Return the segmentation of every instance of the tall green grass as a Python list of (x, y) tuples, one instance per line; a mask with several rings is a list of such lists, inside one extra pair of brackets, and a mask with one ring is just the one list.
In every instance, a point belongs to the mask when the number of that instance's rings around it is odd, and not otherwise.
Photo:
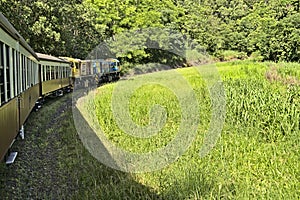
[[(151, 188), (164, 199), (217, 199), (222, 198), (247, 199), (251, 198), (260, 199), (297, 199), (300, 195), (300, 163), (299, 140), (300, 129), (299, 125), (300, 119), (300, 65), (285, 63), (278, 64), (270, 63), (257, 63), (246, 61), (240, 62), (222, 63), (217, 66), (225, 88), (227, 98), (226, 113), (226, 119), (221, 136), (213, 150), (204, 158), (199, 158), (199, 151), (203, 143), (204, 136), (209, 126), (211, 114), (211, 100), (204, 81), (195, 68), (177, 69), (178, 73), (186, 79), (193, 90), (198, 102), (197, 108), (200, 114), (200, 119), (196, 137), (187, 151), (176, 161), (161, 170), (147, 173), (130, 174), (136, 181)], [(94, 99), (90, 96), (80, 102), (79, 108), (87, 113), (94, 108), (97, 114), (97, 119), (108, 139), (117, 146), (126, 150), (139, 153), (153, 151), (166, 145), (176, 136), (181, 118), (181, 107), (173, 92), (158, 84), (153, 83), (138, 88), (129, 98), (129, 112), (133, 122), (139, 125), (148, 125), (150, 118), (150, 109), (154, 104), (159, 104), (166, 110), (167, 116), (165, 125), (156, 136), (148, 138), (136, 138), (128, 135), (118, 126), (111, 108), (112, 95), (115, 85), (109, 85), (99, 88)], [(172, 81), (176, 84), (176, 80), (172, 79), (173, 72), (167, 71), (143, 76), (151, 76), (160, 79)], [(277, 75), (273, 80), (269, 78), (269, 70), (275, 70)], [(293, 82), (285, 81), (293, 77)], [(91, 105), (95, 102), (95, 107)]]

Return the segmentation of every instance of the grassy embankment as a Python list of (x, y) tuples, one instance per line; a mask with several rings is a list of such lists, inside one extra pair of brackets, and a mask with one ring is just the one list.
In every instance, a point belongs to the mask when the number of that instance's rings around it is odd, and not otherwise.
[[(150, 199), (169, 199), (250, 198), (295, 199), (300, 196), (300, 163), (299, 141), (300, 101), (300, 64), (285, 64), (236, 62), (218, 64), (218, 69), (223, 80), (227, 98), (226, 113), (226, 119), (221, 136), (213, 150), (204, 158), (199, 158), (199, 152), (205, 133), (209, 126), (211, 112), (210, 108), (211, 104), (205, 83), (195, 68), (178, 69), (177, 72), (187, 80), (197, 98), (200, 120), (196, 137), (187, 151), (174, 163), (159, 171), (148, 173), (133, 174), (120, 172), (106, 167), (93, 158), (80, 142), (73, 123), (70, 95), (48, 103), (37, 113), (32, 113), (26, 125), (27, 131), (26, 140), (17, 142), (13, 147), (21, 152), (16, 163), (9, 167), (1, 166), (1, 180), (0, 196), (4, 199), (24, 199), (28, 198), (39, 199)], [(167, 113), (167, 117), (165, 125), (157, 135), (146, 139), (138, 139), (126, 135), (118, 126), (111, 110), (111, 102), (112, 92), (115, 85), (107, 85), (98, 89), (95, 100), (97, 110), (88, 103), (80, 105), (89, 109), (93, 108), (97, 114), (99, 122), (109, 140), (121, 148), (138, 153), (153, 151), (166, 145), (176, 136), (181, 118), (181, 107), (174, 92), (154, 82), (138, 89), (128, 98), (130, 103), (129, 108), (130, 115), (136, 124), (147, 125), (149, 121), (149, 110), (155, 104), (161, 105)], [(176, 83), (172, 77), (172, 72), (167, 71), (144, 76), (152, 76), (159, 80), (163, 79), (167, 82)], [(138, 81), (137, 77), (122, 83)]]
[[(170, 199), (180, 199), (189, 198), (193, 199), (222, 198), (257, 198), (294, 199), (300, 196), (299, 136), (300, 108), (300, 64), (280, 64), (268, 63), (234, 62), (218, 64), (218, 69), (223, 80), (227, 98), (226, 113), (226, 119), (221, 136), (215, 147), (207, 157), (200, 158), (199, 153), (205, 133), (209, 126), (211, 111), (210, 98), (204, 81), (195, 68), (180, 69), (176, 71), (187, 80), (192, 87), (198, 101), (198, 107), (200, 115), (200, 121), (196, 137), (188, 151), (174, 163), (159, 171), (132, 175), (136, 181), (151, 188), (162, 197)], [(132, 119), (137, 125), (146, 126), (150, 121), (150, 111), (152, 106), (157, 104), (162, 106), (167, 113), (167, 119), (165, 125), (157, 135), (144, 139), (132, 137), (124, 133), (117, 123), (111, 108), (112, 104), (112, 95), (115, 85), (109, 85), (99, 88), (94, 99), (86, 98), (88, 103), (80, 105), (89, 113), (95, 113), (102, 128), (108, 139), (120, 148), (129, 151), (139, 153), (151, 152), (163, 147), (173, 139), (178, 132), (181, 120), (181, 107), (174, 92), (163, 86), (156, 83), (163, 79), (167, 83), (176, 84), (173, 71), (167, 71), (141, 76), (120, 84), (126, 85), (128, 89), (142, 81), (152, 80), (153, 81), (139, 88), (130, 96), (130, 89), (124, 91), (124, 96), (128, 96), (129, 112)], [(130, 130), (130, 128), (125, 125), (125, 129)], [(120, 97), (120, 102), (124, 99)]]

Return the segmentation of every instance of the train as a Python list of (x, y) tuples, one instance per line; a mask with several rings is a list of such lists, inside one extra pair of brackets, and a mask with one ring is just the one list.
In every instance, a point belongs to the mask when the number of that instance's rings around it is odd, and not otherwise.
[(59, 57), (71, 63), (72, 73), (72, 75), (73, 79), (77, 78), (78, 80), (83, 79), (87, 79), (96, 78), (96, 82), (99, 83), (115, 81), (119, 79), (120, 79), (120, 75), (121, 67), (119, 64), (119, 60), (118, 60), (114, 58), (100, 59), (86, 60), (82, 60), (69, 57)]
[(68, 57), (57, 57), (50, 55), (35, 52), (19, 33), (0, 11), (0, 106), (0, 162), (6, 162), (6, 164), (10, 164), (14, 162), (18, 152), (12, 152), (11, 148), (15, 141), (19, 137), (24, 139), (24, 125), (31, 112), (39, 109), (44, 98), (50, 95), (61, 96), (67, 92), (71, 92), (76, 82), (83, 87), (87, 87), (91, 84), (114, 81), (119, 79), (121, 68), (117, 59), (113, 58), (102, 59), (84, 60)]

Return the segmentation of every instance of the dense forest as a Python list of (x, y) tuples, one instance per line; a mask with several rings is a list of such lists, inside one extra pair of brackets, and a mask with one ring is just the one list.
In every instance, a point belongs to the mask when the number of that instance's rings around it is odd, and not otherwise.
[[(1, 0), (1, 11), (28, 42), (36, 52), (58, 55), (70, 56), (79, 58), (83, 58), (102, 41), (112, 38), (116, 35), (129, 30), (136, 30), (151, 27), (167, 27), (186, 35), (207, 51), (211, 55), (223, 61), (227, 57), (241, 58), (250, 57), (258, 60), (285, 61), (300, 61), (300, 0), (294, 0), (33, 0)], [(119, 55), (119, 59), (139, 59), (140, 54), (130, 55)]]

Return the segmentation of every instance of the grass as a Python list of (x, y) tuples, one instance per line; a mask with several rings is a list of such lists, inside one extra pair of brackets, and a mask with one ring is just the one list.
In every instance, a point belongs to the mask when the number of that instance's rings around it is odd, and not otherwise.
[[(90, 92), (88, 96), (78, 101), (78, 107), (89, 122), (90, 128), (85, 122), (77, 124), (73, 120), (74, 109), (71, 104), (71, 94), (60, 98), (48, 101), (39, 112), (31, 114), (26, 124), (26, 139), (17, 141), (13, 148), (20, 152), (15, 164), (7, 167), (2, 163), (0, 167), (0, 199), (222, 199), (297, 199), (300, 195), (300, 154), (299, 150), (300, 92), (299, 84), (300, 76), (300, 65), (291, 63), (256, 63), (247, 61), (235, 62), (217, 64), (217, 68), (223, 81), (227, 98), (225, 123), (221, 135), (215, 146), (206, 157), (200, 158), (199, 153), (212, 116), (211, 111), (212, 105), (205, 80), (198, 73), (197, 68), (186, 68), (134, 77), (133, 79), (103, 86), (94, 93)], [(176, 146), (179, 154), (170, 155), (172, 159), (165, 163), (171, 163), (160, 170), (143, 173), (127, 173), (110, 168), (95, 159), (103, 149), (97, 147), (85, 148), (90, 139), (105, 136), (108, 142), (121, 149), (138, 154), (149, 152), (154, 153), (163, 148), (178, 136), (182, 118), (196, 134), (181, 141), (183, 145), (187, 142), (191, 144), (186, 151), (184, 146)], [(78, 135), (77, 132), (80, 128), (88, 132), (94, 124), (101, 125), (104, 135)], [(123, 96), (114, 96), (114, 88), (121, 92)], [(189, 92), (186, 99), (186, 91), (193, 91), (194, 97)], [(141, 166), (149, 161), (145, 159)], [(140, 85), (146, 80), (148, 84)], [(200, 126), (194, 126), (197, 121)], [(135, 134), (131, 137), (128, 133)], [(181, 104), (187, 104), (186, 108)]]
[[(199, 158), (199, 151), (203, 143), (204, 136), (209, 126), (211, 114), (211, 101), (203, 78), (198, 75), (196, 68), (177, 69), (177, 73), (186, 79), (195, 94), (198, 105), (192, 104), (201, 116), (194, 139), (186, 152), (173, 163), (160, 170), (152, 172), (131, 174), (137, 182), (154, 189), (157, 194), (166, 199), (183, 199), (232, 198), (236, 199), (249, 198), (295, 199), (300, 196), (299, 144), (300, 98), (299, 77), (300, 64), (278, 63), (256, 63), (247, 61), (218, 64), (218, 69), (223, 81), (227, 97), (226, 118), (221, 137), (210, 154), (203, 158)], [(173, 70), (136, 77), (132, 80), (112, 85), (108, 85), (97, 90), (95, 97), (91, 95), (87, 104), (80, 104), (81, 110), (86, 114), (91, 112), (90, 106), (94, 104), (96, 109), (94, 113), (107, 139), (115, 146), (124, 150), (137, 153), (154, 152), (164, 147), (174, 139), (178, 133), (181, 121), (184, 117), (182, 106), (178, 97), (182, 94), (186, 94), (177, 83), (179, 79)], [(157, 129), (157, 134), (150, 137), (143, 137), (137, 134), (145, 131), (138, 126), (146, 126), (151, 127), (151, 110), (154, 106), (158, 111), (158, 125), (161, 121), (165, 122), (161, 129)], [(279, 78), (270, 80), (267, 76), (268, 72), (275, 69)], [(119, 102), (112, 100), (117, 93)], [(158, 109), (157, 104), (164, 110), (164, 114)], [(183, 103), (190, 103), (192, 99), (186, 99)], [(166, 121), (162, 120), (162, 115), (167, 115)], [(191, 115), (191, 119), (197, 121), (196, 116)], [(285, 81), (293, 77), (293, 82)], [(117, 110), (110, 107), (117, 106)], [(125, 105), (127, 109), (120, 109)], [(148, 83), (141, 85), (143, 81)], [(173, 83), (174, 88), (170, 87)]]

